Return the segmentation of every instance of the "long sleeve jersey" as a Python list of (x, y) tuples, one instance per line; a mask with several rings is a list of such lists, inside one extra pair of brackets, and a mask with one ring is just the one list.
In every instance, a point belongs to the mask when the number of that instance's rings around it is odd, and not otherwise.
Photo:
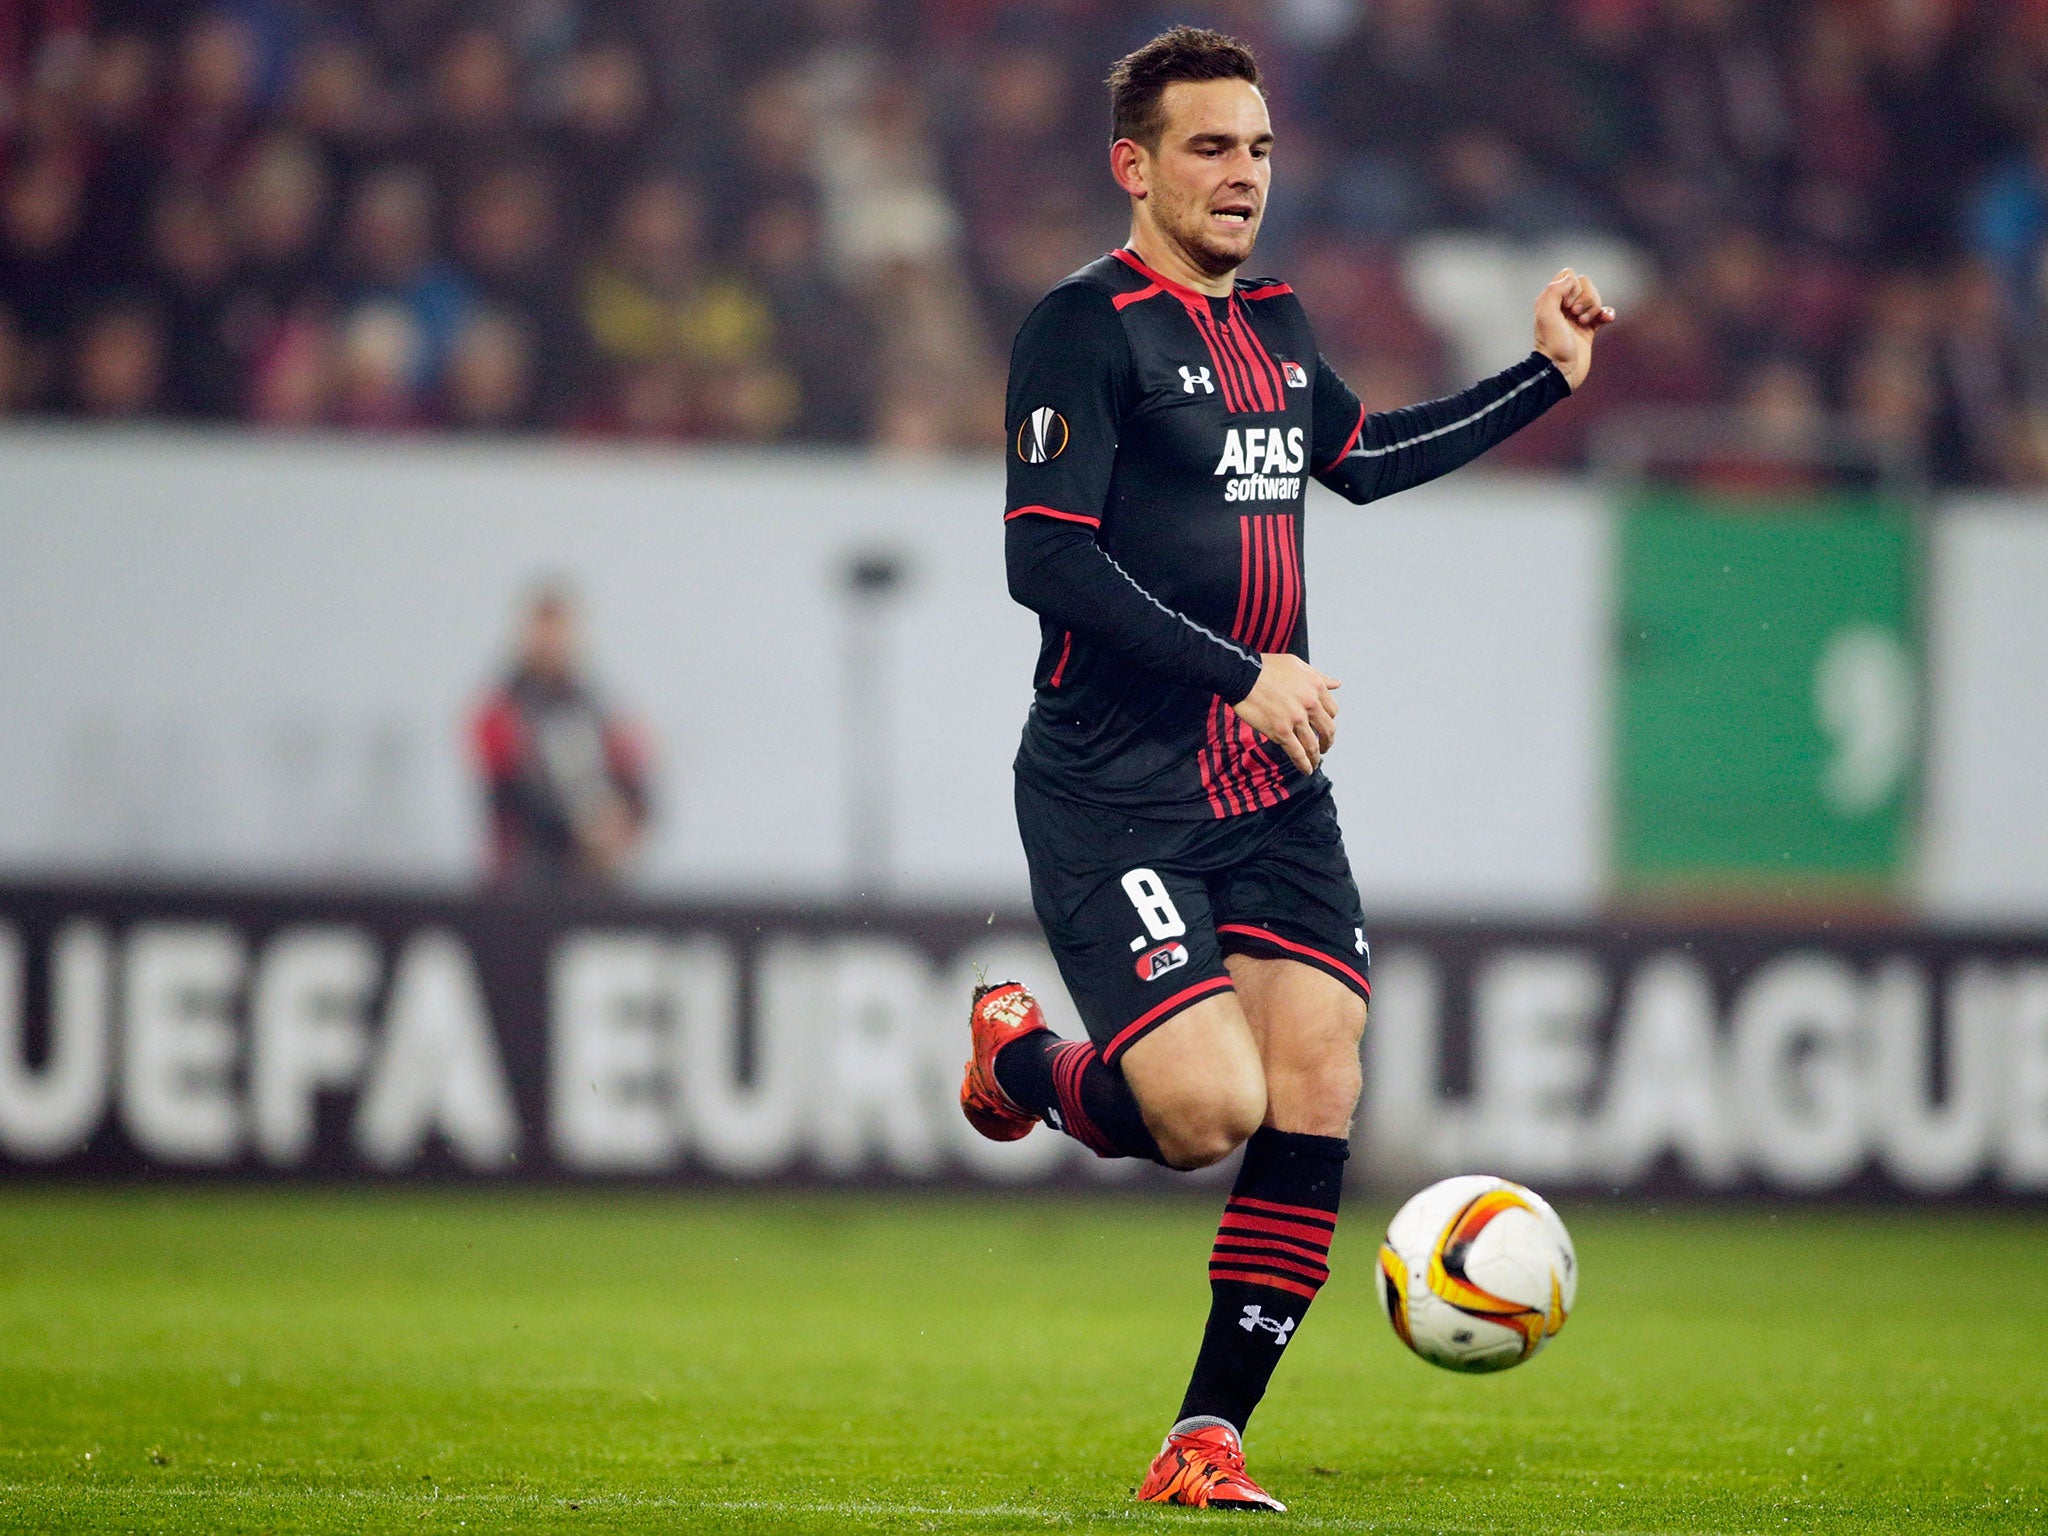
[(1319, 353), (1304, 309), (1285, 282), (1240, 278), (1227, 298), (1206, 297), (1151, 270), (1126, 248), (1095, 261), (1054, 288), (1026, 320), (1013, 347), (1007, 398), (1006, 560), (1011, 594), (1042, 619), (1034, 700), (1016, 763), (1017, 773), (1045, 793), (1161, 819), (1222, 818), (1266, 809), (1327, 782), (1299, 774), (1280, 748), (1260, 740), (1232, 709), (1254, 686), (1264, 652), (1308, 653), (1301, 526), (1309, 477), (1359, 504), (1423, 483), (1458, 467), (1536, 418), (1570, 391), (1558, 369), (1538, 352), (1454, 397), (1371, 415)]

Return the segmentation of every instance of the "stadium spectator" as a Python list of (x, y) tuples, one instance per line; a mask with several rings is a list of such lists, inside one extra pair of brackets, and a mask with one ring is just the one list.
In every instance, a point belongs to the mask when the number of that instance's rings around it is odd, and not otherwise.
[(72, 345), (70, 403), (79, 415), (92, 419), (109, 420), (147, 418), (162, 410), (166, 370), (166, 333), (162, 317), (146, 300), (125, 296), (85, 318)]
[(420, 143), (427, 149), (443, 201), (452, 197), (479, 166), (521, 149), (523, 136), (520, 65), (507, 38), (489, 26), (463, 26), (442, 46), (435, 64)]
[(356, 187), (345, 218), (343, 279), (347, 303), (352, 307), (372, 306), (402, 315), (415, 340), (408, 350), (412, 390), (423, 390), (437, 382), (455, 338), (476, 302), (473, 290), (456, 267), (440, 255), (435, 241), (439, 204), (430, 178), (410, 164), (395, 164), (367, 173)]
[(171, 415), (199, 419), (227, 418), (241, 407), (243, 361), (229, 333), (230, 283), (235, 267), (235, 252), (224, 217), (205, 188), (190, 182), (167, 182), (157, 195), (152, 209), (149, 251), (153, 293), (167, 320), (167, 353), (165, 403)]
[(452, 239), (454, 258), (483, 303), (515, 319), (528, 334), (538, 374), (535, 423), (560, 418), (579, 402), (584, 370), (583, 331), (574, 298), (560, 278), (563, 249), (555, 182), (544, 159), (520, 158), (495, 165), (458, 190)]
[(425, 426), (429, 420), (427, 392), (429, 341), (416, 311), (393, 298), (372, 298), (356, 304), (344, 315), (336, 341), (333, 419), (339, 425), (356, 430), (407, 431)]
[(276, 310), (286, 308), (329, 283), (324, 244), (331, 203), (330, 175), (310, 142), (290, 132), (276, 132), (256, 141), (243, 159), (230, 191), (235, 240), (240, 259), (237, 285)]
[(442, 421), (461, 430), (484, 432), (515, 432), (529, 430), (536, 425), (536, 362), (529, 331), (519, 320), (501, 311), (482, 310), (473, 315), (456, 340), (447, 373)]
[(305, 430), (326, 424), (332, 419), (339, 390), (336, 335), (332, 321), (325, 313), (308, 308), (284, 317), (259, 338), (252, 352), (247, 391), (248, 418), (261, 426), (286, 430)]
[(0, 308), (0, 419), (10, 418), (18, 413), (22, 405), (26, 382), (24, 352), (18, 327), (11, 313)]
[(153, 42), (138, 32), (119, 30), (96, 39), (69, 116), (89, 166), (83, 212), (82, 251), (97, 286), (135, 281), (145, 269), (152, 190), (158, 179), (161, 158), (155, 139), (154, 109), (160, 60)]
[(562, 587), (542, 587), (528, 603), (515, 660), (505, 680), (480, 706), (471, 724), (471, 745), (491, 816), (490, 870), (495, 881), (550, 886), (613, 882), (623, 875), (645, 834), (648, 816), (646, 748), (637, 731), (603, 703), (584, 674), (574, 605)]
[(312, 41), (297, 58), (284, 113), (285, 122), (308, 135), (320, 149), (331, 175), (340, 181), (351, 181), (365, 166), (393, 152), (401, 136), (402, 117), (370, 50), (346, 34), (328, 33)]
[(224, 8), (204, 12), (194, 20), (180, 42), (169, 111), (160, 140), (167, 163), (179, 174), (209, 181), (225, 176), (245, 143), (259, 128), (259, 40), (245, 18)]
[(795, 417), (796, 388), (774, 361), (772, 315), (764, 294), (737, 274), (706, 269), (698, 198), (673, 176), (657, 173), (629, 186), (612, 217), (609, 241), (586, 275), (582, 290), (585, 321), (598, 362), (609, 365), (617, 389), (656, 370), (685, 398), (679, 422), (684, 435), (762, 440), (779, 436)]
[(18, 319), (27, 353), (30, 397), (41, 397), (55, 371), (57, 349), (62, 336), (87, 296), (78, 281), (78, 247), (83, 218), (84, 177), (74, 160), (56, 152), (46, 151), (29, 155), (13, 167), (0, 194), (0, 294)]
[[(1049, 9), (973, 0), (914, 6), (819, 0), (718, 8), (703, 0), (562, 0), (518, 6), (322, 0), (30, 0), (0, 8), (0, 302), (17, 328), (12, 409), (74, 411), (83, 332), (119, 303), (142, 298), (166, 337), (157, 413), (272, 424), (594, 433), (669, 441), (828, 441), (911, 451), (987, 449), (1007, 339), (1035, 293), (1118, 237), (1106, 205), (1071, 193), (1104, 152), (1104, 125), (1077, 89), (1148, 20), (1104, 0), (1064, 0)], [(1959, 0), (1769, 5), (1760, 0), (1378, 0), (1269, 7), (1229, 0), (1211, 13), (1290, 59), (1275, 110), (1290, 192), (1270, 212), (1268, 254), (1318, 284), (1328, 349), (1371, 395), (1426, 394), (1499, 359), (1495, 290), (1541, 259), (1613, 272), (1630, 316), (1585, 407), (1514, 442), (1519, 462), (1575, 463), (1597, 421), (1649, 402), (1702, 405), (1745, 421), (1766, 359), (1817, 388), (1831, 418), (1905, 422), (1941, 479), (1978, 484), (2042, 484), (2033, 421), (2047, 409), (2048, 7)], [(1917, 284), (1946, 290), (1959, 332), (1914, 364), (1886, 305)], [(1372, 311), (1369, 358), (1343, 333), (1346, 306)]]
[(742, 247), (750, 270), (756, 275), (774, 318), (776, 358), (797, 387), (797, 418), (806, 439), (850, 445), (868, 441), (873, 400), (873, 320), (864, 304), (834, 280), (824, 266), (818, 215), (804, 194), (794, 190), (758, 204), (747, 216)]
[[(562, 67), (554, 103), (555, 151), (573, 230), (582, 241), (595, 243), (627, 179), (654, 162), (661, 134), (654, 89), (645, 57), (622, 37), (603, 37), (578, 48)], [(705, 84), (700, 76), (693, 87)]]

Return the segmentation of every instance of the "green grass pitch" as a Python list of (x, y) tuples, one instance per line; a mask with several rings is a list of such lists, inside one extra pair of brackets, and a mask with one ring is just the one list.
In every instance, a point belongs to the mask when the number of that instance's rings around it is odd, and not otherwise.
[[(1206, 1295), (1204, 1260), (1218, 1200), (932, 1196), (16, 1189), (0, 1192), (0, 1529), (42, 1531), (744, 1532), (1146, 1530), (1253, 1518), (1134, 1508), (1128, 1497), (1178, 1400)], [(1370, 1294), (1373, 1243), (1394, 1202), (1354, 1197), (1334, 1255), (1334, 1274), (1250, 1433), (1251, 1469), (1294, 1509), (1279, 1525), (1315, 1531), (1538, 1533), (2048, 1531), (2048, 1219), (2026, 1213), (1562, 1209), (1583, 1259), (1579, 1313), (1541, 1358), (1498, 1378), (1454, 1378), (1405, 1355)]]

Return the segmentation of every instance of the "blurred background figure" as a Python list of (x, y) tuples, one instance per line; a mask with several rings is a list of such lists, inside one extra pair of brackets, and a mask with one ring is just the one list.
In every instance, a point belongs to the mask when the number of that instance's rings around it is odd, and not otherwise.
[(575, 603), (565, 587), (552, 583), (537, 588), (525, 607), (513, 665), (503, 681), (480, 705), (472, 722), (472, 748), (490, 812), (490, 876), (497, 883), (564, 887), (613, 884), (627, 872), (648, 823), (648, 753), (639, 731), (602, 701), (585, 673)]

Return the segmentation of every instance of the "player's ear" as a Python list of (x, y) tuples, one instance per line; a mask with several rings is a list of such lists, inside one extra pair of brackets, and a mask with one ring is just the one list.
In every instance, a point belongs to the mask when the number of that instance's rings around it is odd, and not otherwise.
[(1112, 144), (1110, 152), (1112, 174), (1118, 185), (1129, 195), (1141, 199), (1147, 196), (1149, 189), (1149, 157), (1141, 145), (1131, 138), (1120, 138)]

